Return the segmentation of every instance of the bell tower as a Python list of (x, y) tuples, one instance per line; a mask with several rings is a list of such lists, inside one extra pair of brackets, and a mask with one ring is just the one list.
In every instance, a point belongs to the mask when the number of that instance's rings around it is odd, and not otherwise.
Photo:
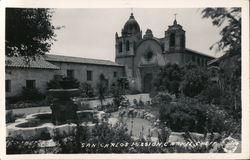
[(169, 26), (167, 30), (165, 31), (164, 44), (164, 53), (183, 53), (185, 50), (185, 32), (180, 24), (178, 24), (176, 18), (173, 23), (173, 25)]
[(118, 35), (117, 31), (115, 35), (116, 43), (116, 57), (118, 57), (131, 56), (135, 54), (134, 52), (135, 46), (138, 41), (138, 40), (142, 39), (142, 36), (141, 31), (139, 25), (135, 19), (133, 13), (131, 13), (131, 14), (128, 21), (125, 24), (121, 32), (121, 36), (118, 36)]
[(129, 18), (125, 24), (121, 31), (121, 35), (120, 37), (116, 31), (115, 36), (115, 51), (116, 55), (115, 59), (116, 63), (124, 65), (126, 69), (127, 76), (132, 77), (134, 77), (134, 70), (133, 72), (134, 64), (134, 59), (137, 42), (142, 39), (142, 33), (140, 29), (140, 27), (133, 14), (132, 12)]

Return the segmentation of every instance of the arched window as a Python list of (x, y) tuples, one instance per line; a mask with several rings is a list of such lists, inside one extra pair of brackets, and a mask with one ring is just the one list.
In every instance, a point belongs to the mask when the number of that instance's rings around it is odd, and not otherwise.
[(174, 47), (175, 45), (175, 33), (171, 33), (170, 38), (170, 47)]
[(181, 37), (181, 47), (184, 48), (185, 46), (185, 36), (183, 34)]
[(128, 40), (127, 42), (126, 40), (126, 51), (129, 51), (130, 46), (128, 45), (130, 45)]
[(122, 42), (119, 42), (119, 52), (122, 52)]

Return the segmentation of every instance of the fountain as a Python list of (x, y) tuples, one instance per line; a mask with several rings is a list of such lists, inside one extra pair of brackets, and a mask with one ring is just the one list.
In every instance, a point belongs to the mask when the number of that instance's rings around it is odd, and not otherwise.
[(80, 92), (79, 89), (51, 89), (50, 88), (49, 93), (53, 98), (53, 101), (51, 105), (52, 115), (52, 123), (55, 125), (59, 125), (72, 122), (74, 123), (78, 123), (77, 112), (77, 105), (71, 100), (71, 96), (72, 97), (78, 96)]
[(35, 113), (28, 115), (24, 118), (17, 119), (14, 123), (7, 126), (7, 135), (14, 138), (16, 137), (20, 137), (24, 140), (39, 140), (41, 137), (41, 135), (49, 135), (46, 137), (52, 137), (56, 135), (66, 136), (70, 135), (76, 131), (76, 126), (79, 124), (87, 125), (90, 129), (94, 127), (96, 122), (100, 121), (105, 116), (105, 112), (101, 111), (89, 110), (77, 111), (77, 106), (71, 98), (79, 95), (80, 92), (79, 89), (50, 89), (48, 93), (54, 98), (52, 102), (51, 107), (52, 112)]

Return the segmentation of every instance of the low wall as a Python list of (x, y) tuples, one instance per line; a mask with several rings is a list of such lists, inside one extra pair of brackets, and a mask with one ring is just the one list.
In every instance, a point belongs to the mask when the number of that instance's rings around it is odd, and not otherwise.
[[(41, 134), (45, 133), (50, 135), (52, 137), (57, 135), (62, 136), (66, 136), (70, 135), (76, 131), (76, 127), (77, 125), (72, 123), (68, 124), (64, 124), (62, 125), (56, 126), (51, 123), (45, 123), (39, 126), (33, 127), (19, 127), (22, 126), (24, 124), (36, 119), (37, 115), (46, 114), (51, 114), (51, 112), (46, 112), (42, 113), (38, 113), (27, 115), (26, 118), (21, 118), (16, 120), (15, 123), (11, 124), (7, 126), (7, 136), (15, 138), (19, 137), (23, 139), (24, 140), (37, 140), (40, 138)], [(99, 121), (105, 116), (105, 113), (101, 111), (97, 111), (87, 110), (85, 111), (78, 111), (79, 114), (83, 113), (81, 112), (86, 112), (91, 113), (89, 112), (96, 114), (97, 117)], [(91, 129), (96, 125), (93, 123), (87, 123), (87, 125), (91, 131)]]

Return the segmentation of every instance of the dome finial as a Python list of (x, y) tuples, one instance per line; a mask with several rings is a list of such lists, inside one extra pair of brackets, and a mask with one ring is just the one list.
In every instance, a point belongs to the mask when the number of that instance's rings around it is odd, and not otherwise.
[(131, 9), (131, 13), (130, 18), (133, 19), (134, 19), (133, 12), (133, 8), (129, 8)]
[(132, 13), (131, 11), (130, 19), (134, 19), (133, 11)]

